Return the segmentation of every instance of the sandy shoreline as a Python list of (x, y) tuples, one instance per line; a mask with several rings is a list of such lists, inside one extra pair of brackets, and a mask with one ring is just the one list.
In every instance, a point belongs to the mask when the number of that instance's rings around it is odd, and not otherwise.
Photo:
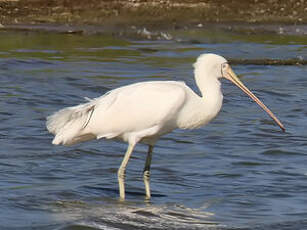
[(88, 31), (92, 28), (110, 31), (122, 31), (137, 28), (146, 28), (150, 30), (166, 30), (170, 29), (174, 30), (188, 28), (195, 28), (209, 25), (239, 25), (251, 28), (278, 32), (280, 24), (285, 28), (282, 32), (286, 32), (302, 34), (306, 34), (307, 14), (307, 0), (248, 0), (244, 1), (236, 0), (231, 1), (223, 0), (208, 0), (204, 1), (188, 0), (152, 0), (148, 1), (144, 0), (129, 0), (125, 1), (121, 0), (49, 0), (0, 0), (0, 23), (2, 27), (11, 28), (20, 28), (37, 29), (41, 27), (52, 30), (52, 28), (69, 28), (76, 31), (83, 26)]

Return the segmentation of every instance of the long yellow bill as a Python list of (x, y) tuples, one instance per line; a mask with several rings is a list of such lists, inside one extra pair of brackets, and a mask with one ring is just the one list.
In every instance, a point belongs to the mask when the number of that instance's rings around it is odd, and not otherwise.
[(265, 111), (269, 114), (269, 115), (276, 123), (282, 130), (284, 133), (285, 131), (285, 129), (283, 125), (278, 119), (263, 103), (247, 88), (239, 79), (233, 71), (229, 65), (227, 71), (226, 69), (226, 74), (224, 77), (232, 82), (236, 85), (242, 90), (250, 97)]

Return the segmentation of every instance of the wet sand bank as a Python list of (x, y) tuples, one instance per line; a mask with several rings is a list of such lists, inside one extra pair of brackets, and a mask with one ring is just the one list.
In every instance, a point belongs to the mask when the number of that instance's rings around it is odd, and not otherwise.
[(204, 1), (188, 0), (152, 0), (148, 1), (144, 0), (130, 0), (126, 1), (120, 0), (86, 0), (0, 0), (0, 22), (2, 27), (11, 28), (43, 29), (52, 30), (81, 32), (84, 31), (92, 32), (101, 30), (106, 31), (121, 31), (132, 30), (136, 28), (146, 28), (150, 30), (173, 30), (203, 27), (211, 25), (249, 30), (271, 31), (281, 33), (302, 34), (306, 34), (307, 14), (307, 0), (248, 0), (244, 1), (236, 0), (231, 1), (223, 0), (208, 0)]

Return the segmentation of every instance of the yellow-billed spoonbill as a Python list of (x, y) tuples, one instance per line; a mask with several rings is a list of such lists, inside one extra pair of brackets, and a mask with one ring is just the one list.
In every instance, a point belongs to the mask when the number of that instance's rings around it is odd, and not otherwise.
[(158, 81), (144, 82), (133, 84), (115, 89), (97, 98), (93, 99), (86, 103), (72, 107), (65, 108), (55, 113), (47, 118), (47, 128), (49, 132), (55, 135), (52, 143), (57, 145), (61, 144), (66, 145), (70, 145), (88, 140), (105, 138), (109, 139), (113, 138), (121, 140), (128, 143), (128, 147), (118, 172), (118, 177), (120, 197), (123, 201), (125, 197), (125, 187), (124, 183), (126, 166), (136, 144), (141, 141), (149, 146), (143, 174), (146, 194), (147, 199), (151, 197), (149, 183), (151, 159), (153, 147), (160, 136), (170, 132), (175, 129), (179, 128), (184, 129), (193, 129), (198, 128), (206, 124), (214, 118), (221, 109), (223, 97), (221, 90), (221, 84), (219, 79), (223, 77), (229, 80), (239, 87), (262, 107), (280, 127), (284, 131), (284, 127), (271, 111), (252, 93), (243, 84), (232, 70), (226, 59), (218, 55), (212, 54), (204, 54), (199, 56), (194, 66), (195, 79), (202, 95), (200, 96), (190, 89), (184, 82), (170, 81)]

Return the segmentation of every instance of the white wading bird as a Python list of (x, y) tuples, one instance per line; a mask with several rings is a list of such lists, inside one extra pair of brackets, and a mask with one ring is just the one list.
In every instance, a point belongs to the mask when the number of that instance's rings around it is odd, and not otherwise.
[(65, 108), (55, 113), (47, 118), (47, 128), (49, 132), (55, 135), (52, 143), (56, 145), (70, 145), (94, 139), (98, 139), (105, 138), (109, 139), (113, 138), (121, 140), (128, 143), (128, 147), (118, 172), (118, 178), (120, 197), (123, 201), (125, 197), (125, 187), (124, 183), (126, 166), (135, 146), (139, 141), (148, 145), (148, 152), (143, 174), (146, 194), (146, 198), (151, 198), (149, 181), (151, 160), (153, 148), (158, 139), (163, 135), (177, 128), (186, 129), (193, 129), (201, 127), (216, 117), (221, 108), (223, 97), (221, 90), (221, 84), (219, 79), (223, 77), (231, 81), (240, 88), (262, 107), (280, 127), (285, 132), (285, 128), (281, 123), (267, 107), (252, 93), (242, 83), (232, 70), (226, 59), (220, 56), (213, 54), (204, 54), (198, 57), (197, 61), (194, 65), (195, 80), (201, 92), (202, 96), (198, 95), (187, 86), (184, 82), (170, 81), (157, 81), (137, 83), (115, 89), (97, 98), (93, 99), (86, 103), (72, 107)]

